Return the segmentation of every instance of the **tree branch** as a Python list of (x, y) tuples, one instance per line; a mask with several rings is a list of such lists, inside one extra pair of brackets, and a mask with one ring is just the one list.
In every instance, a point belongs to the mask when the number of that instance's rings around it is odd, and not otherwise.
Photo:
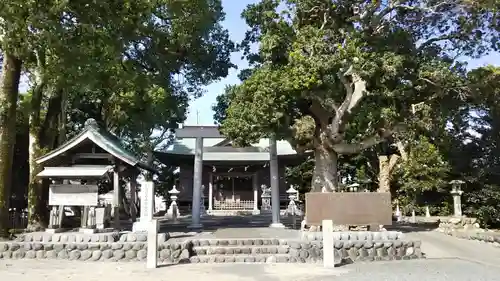
[[(354, 72), (352, 65), (347, 71), (343, 73), (339, 73), (338, 76), (344, 87), (346, 91), (346, 95), (344, 100), (338, 110), (336, 110), (336, 114), (330, 126), (330, 130), (331, 136), (342, 134), (346, 121), (352, 113), (352, 111), (359, 103), (366, 94), (366, 82), (358, 74)], [(348, 81), (347, 76), (351, 76), (351, 81)]]
[(314, 114), (317, 118), (322, 128), (324, 128), (328, 126), (328, 122), (329, 120), (333, 115), (330, 111), (326, 110), (319, 102), (313, 99), (310, 105), (309, 110), (310, 110), (312, 114)]
[(396, 147), (397, 147), (400, 154), (403, 160), (403, 161), (407, 161), (408, 159), (408, 155), (405, 149), (405, 147), (401, 141), (397, 141), (396, 143)]
[(341, 143), (332, 145), (332, 149), (338, 153), (346, 155), (359, 153), (364, 150), (376, 145), (382, 142), (395, 133), (401, 130), (403, 126), (397, 125), (393, 129), (387, 130), (383, 129), (378, 133), (360, 142), (352, 144), (350, 143)]

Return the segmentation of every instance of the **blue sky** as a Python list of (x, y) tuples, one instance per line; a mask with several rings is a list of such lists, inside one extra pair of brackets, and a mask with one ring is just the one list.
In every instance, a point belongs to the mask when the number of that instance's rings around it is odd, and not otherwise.
[[(241, 53), (234, 53), (232, 56), (232, 62), (238, 66), (238, 69), (232, 69), (227, 77), (206, 87), (206, 92), (201, 98), (191, 101), (188, 116), (185, 125), (213, 125), (213, 112), (211, 108), (216, 101), (216, 97), (223, 92), (226, 85), (235, 84), (239, 83), (237, 75), (240, 70), (245, 68), (249, 65), (241, 58)], [(226, 19), (223, 24), (229, 31), (232, 41), (239, 42), (244, 38), (244, 34), (247, 29), (246, 23), (240, 16), (244, 8), (249, 4), (257, 2), (257, 0), (222, 0), (223, 6), (226, 13)], [(469, 69), (490, 64), (495, 65), (500, 65), (500, 54), (495, 53), (484, 57), (477, 60), (469, 61)]]

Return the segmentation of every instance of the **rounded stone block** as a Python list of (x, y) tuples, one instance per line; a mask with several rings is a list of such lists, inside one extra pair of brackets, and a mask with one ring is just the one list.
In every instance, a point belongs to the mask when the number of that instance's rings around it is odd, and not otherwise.
[(70, 252), (69, 253), (69, 260), (76, 260), (80, 259), (81, 255), (81, 252), (78, 250), (74, 250)]
[(81, 252), (80, 250), (80, 255), (79, 259), (85, 261), (89, 259), (90, 259), (90, 258), (92, 254), (93, 253), (89, 250), (82, 250)]
[(46, 251), (45, 254), (45, 258), (50, 259), (56, 259), (57, 257), (57, 252), (54, 250), (48, 250), (50, 251)]
[(147, 240), (147, 234), (144, 234), (140, 233), (142, 234), (137, 234), (137, 241), (140, 242), (146, 242)]
[(21, 259), (25, 257), (26, 251), (23, 249), (19, 249), (15, 251), (14, 251), (12, 255), (12, 258), (15, 259)]
[(45, 257), (45, 251), (43, 250), (39, 250), (35, 252), (35, 258), (38, 259), (44, 259)]
[(63, 244), (55, 244), (54, 243), (53, 248), (56, 252), (59, 252), (63, 250), (65, 245)]
[(143, 249), (144, 245), (143, 243), (134, 243), (132, 247), (133, 250), (138, 251), (142, 249)]
[(32, 250), (28, 250), (30, 251), (27, 251), (25, 257), (28, 259), (35, 259), (36, 257), (36, 251)]
[(125, 252), (122, 250), (115, 250), (113, 253), (113, 258), (116, 260), (120, 260), (124, 258), (125, 256)]
[(134, 250), (127, 250), (125, 253), (125, 259), (128, 260), (132, 260), (137, 258), (137, 252)]
[(0, 252), (4, 252), (10, 249), (9, 248), (9, 247), (7, 243), (0, 243)]
[[(162, 251), (161, 249), (159, 256), (160, 254), (160, 259), (164, 261), (167, 261), (171, 259), (171, 251), (168, 249), (163, 249)], [(147, 255), (147, 251), (145, 251), (146, 253)]]
[(21, 248), (19, 244), (17, 243), (13, 243), (11, 244), (10, 245), (9, 249), (12, 253), (13, 252), (20, 249)]
[(123, 244), (122, 250), (127, 251), (132, 249), (133, 248), (133, 244), (131, 243), (127, 243)]
[(38, 242), (35, 242), (34, 244), (33, 242), (32, 249), (36, 251), (43, 250), (43, 248), (44, 248), (42, 243)]
[(143, 249), (138, 251), (137, 252), (137, 258), (139, 261), (143, 261), (147, 259), (147, 251)]
[(69, 258), (69, 254), (67, 250), (62, 250), (57, 253), (57, 258), (63, 260), (64, 260)]
[(129, 242), (136, 242), (137, 240), (137, 235), (133, 233), (128, 233), (126, 236), (126, 241)]
[(114, 253), (112, 252), (114, 251), (109, 249), (107, 250), (102, 251), (102, 256), (101, 258), (105, 260), (111, 259), (112, 258)]

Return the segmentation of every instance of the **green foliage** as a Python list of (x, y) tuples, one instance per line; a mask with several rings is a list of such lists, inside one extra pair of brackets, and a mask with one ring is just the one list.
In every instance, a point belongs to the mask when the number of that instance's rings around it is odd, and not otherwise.
[[(392, 3), (358, 1), (302, 0), (263, 0), (248, 6), (242, 15), (250, 27), (241, 45), (252, 67), (240, 85), (228, 88), (219, 101), (216, 118), (221, 124), (221, 131), (237, 143), (248, 144), (260, 138), (276, 134), (280, 138), (289, 140), (299, 151), (314, 149), (329, 154), (328, 159), (337, 159), (336, 154), (356, 154), (387, 140), (402, 128), (412, 126), (416, 118), (412, 118), (412, 105), (423, 102), (430, 107), (447, 100), (464, 95), (465, 68), (454, 60), (457, 54), (472, 56), (480, 55), (491, 48), (497, 48), (497, 31), (491, 24), (497, 11), (466, 2), (449, 1), (439, 4), (429, 1), (400, 1)], [(329, 184), (338, 170), (333, 167), (315, 175), (314, 182)], [(254, 54), (249, 47), (256, 42), (260, 48)], [(328, 168), (332, 163), (315, 163)]]
[(419, 136), (409, 147), (408, 160), (401, 164), (399, 169), (396, 173), (400, 189), (399, 192), (403, 192), (410, 196), (420, 194), (423, 192), (432, 190), (439, 191), (444, 191), (448, 184), (447, 179), (450, 168), (448, 163), (444, 160), (443, 156), (437, 147), (433, 144), (424, 136)]

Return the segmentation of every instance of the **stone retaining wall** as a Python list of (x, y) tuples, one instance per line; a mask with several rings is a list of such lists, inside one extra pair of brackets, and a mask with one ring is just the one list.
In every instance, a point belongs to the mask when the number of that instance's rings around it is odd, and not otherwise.
[(500, 247), (500, 233), (490, 232), (477, 232), (455, 231), (446, 231), (445, 234), (456, 237), (462, 239), (472, 240), (479, 241), (487, 243), (489, 243), (495, 246)]
[[(17, 242), (32, 242), (55, 243), (101, 243), (124, 242), (147, 242), (147, 233), (141, 232), (132, 232), (120, 233), (118, 232), (104, 233), (86, 234), (74, 232), (53, 234), (40, 232), (36, 232), (34, 233), (27, 233), (19, 235), (15, 240)], [(165, 243), (169, 237), (168, 233), (158, 233), (158, 243)]]
[[(195, 263), (200, 262), (266, 262), (270, 263), (279, 262), (284, 262), (313, 263), (322, 262), (323, 250), (323, 245), (321, 241), (303, 241), (281, 240), (276, 239), (268, 240), (254, 239), (252, 240), (205, 240), (193, 241), (193, 256), (190, 257), (190, 261)], [(421, 245), (420, 241), (382, 240), (337, 240), (334, 244), (334, 251), (336, 263), (347, 263), (361, 261), (398, 260), (405, 259), (415, 259), (424, 257), (421, 251)]]
[[(404, 240), (404, 233), (397, 231), (382, 231), (378, 232), (362, 231), (348, 231), (346, 232), (334, 232), (333, 234), (334, 240)], [(303, 239), (310, 241), (322, 240), (323, 235), (322, 232), (316, 232), (302, 231), (301, 234)]]
[[(270, 263), (283, 262), (315, 263), (322, 261), (322, 243), (318, 241), (296, 241), (272, 239), (233, 239), (229, 240), (191, 240), (180, 243), (161, 243), (158, 247), (159, 263), (240, 262), (266, 262)], [(88, 261), (145, 261), (147, 254), (147, 242), (134, 242), (84, 243), (76, 242), (72, 243), (54, 242), (0, 242), (0, 259), (58, 259)], [(335, 244), (335, 255), (338, 261), (346, 262), (384, 260), (421, 258), (420, 242), (395, 240), (378, 241), (366, 240), (351, 240), (343, 241), (337, 240)]]

